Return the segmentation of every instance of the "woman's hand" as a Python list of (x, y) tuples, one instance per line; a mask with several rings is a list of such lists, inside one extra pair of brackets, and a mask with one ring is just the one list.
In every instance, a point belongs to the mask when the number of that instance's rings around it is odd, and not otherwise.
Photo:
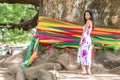
[(83, 42), (82, 44), (82, 38), (83, 40), (82, 36), (81, 39), (79, 43), (79, 46), (82, 46)]
[(80, 43), (80, 46), (82, 46), (82, 43)]
[(79, 46), (82, 46), (83, 45), (81, 41), (79, 44)]

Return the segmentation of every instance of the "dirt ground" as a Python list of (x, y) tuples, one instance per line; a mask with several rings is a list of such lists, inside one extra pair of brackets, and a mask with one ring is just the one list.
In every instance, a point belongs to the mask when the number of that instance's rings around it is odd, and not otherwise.
[(60, 71), (61, 76), (62, 75), (60, 79), (58, 80), (120, 80), (120, 75), (116, 74), (104, 73), (98, 73), (100, 74), (94, 73), (90, 75), (84, 75), (80, 74), (80, 72), (75, 70), (73, 71)]
[[(103, 71), (99, 72), (101, 71), (96, 72), (92, 71), (94, 72), (90, 75), (83, 75), (80, 73), (80, 69), (76, 70), (65, 70), (57, 71), (57, 78), (58, 76), (57, 80), (120, 80), (120, 75), (118, 74), (110, 73), (106, 71)], [(14, 80), (14, 76), (10, 75), (7, 73), (8, 71), (7, 65), (8, 66), (11, 64), (5, 64), (5, 66), (0, 66), (0, 80)]]
[[(58, 77), (54, 80), (120, 80), (120, 66), (116, 67), (118, 68), (111, 69), (107, 69), (105, 68), (101, 65), (94, 65), (93, 63), (92, 68), (92, 74), (90, 75), (83, 75), (80, 73), (80, 69), (74, 70), (70, 69), (72, 70), (64, 70), (56, 71), (56, 75)], [(9, 74), (10, 69), (9, 71), (9, 66), (13, 64), (17, 64), (17, 63), (21, 64), (21, 62), (23, 62), (24, 57), (22, 56), (25, 56), (26, 51), (24, 51), (24, 53), (19, 55), (19, 54), (16, 56), (10, 56), (12, 55), (8, 56), (9, 55), (4, 56), (0, 56), (0, 80), (15, 80), (15, 76), (16, 77), (14, 73), (13, 75)], [(38, 57), (38, 63), (37, 60), (35, 65), (38, 65), (39, 60), (40, 61)], [(15, 66), (10, 66), (14, 69)], [(37, 79), (32, 79), (35, 80)]]

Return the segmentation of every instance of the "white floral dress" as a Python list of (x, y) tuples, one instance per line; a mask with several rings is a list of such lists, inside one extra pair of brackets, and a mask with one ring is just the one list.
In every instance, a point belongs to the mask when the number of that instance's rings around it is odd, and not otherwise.
[[(81, 63), (82, 64), (87, 65), (91, 64), (91, 60), (92, 50), (92, 43), (90, 35), (92, 30), (92, 27), (89, 26), (86, 32), (85, 31), (82, 39), (81, 38), (82, 46), (81, 45), (78, 49), (77, 62), (77, 63)], [(83, 28), (83, 32), (86, 26), (84, 24)]]

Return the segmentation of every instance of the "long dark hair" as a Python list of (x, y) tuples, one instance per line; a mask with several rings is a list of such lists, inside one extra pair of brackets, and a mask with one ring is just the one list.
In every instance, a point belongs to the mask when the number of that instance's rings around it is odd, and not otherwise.
[(86, 12), (88, 12), (90, 15), (90, 19), (92, 22), (92, 26), (94, 30), (94, 25), (93, 16), (91, 12), (92, 11), (86, 10), (84, 13), (84, 24), (86, 24), (86, 20), (87, 21), (85, 17)]

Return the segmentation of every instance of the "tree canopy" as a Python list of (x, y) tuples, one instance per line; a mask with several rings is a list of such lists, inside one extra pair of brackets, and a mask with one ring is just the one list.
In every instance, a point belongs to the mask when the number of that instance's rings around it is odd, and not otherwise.
[[(24, 26), (23, 22), (31, 21), (37, 13), (37, 12), (34, 5), (26, 4), (27, 5), (23, 4), (14, 4), (2, 3), (4, 4), (0, 4), (0, 43), (16, 44), (17, 43), (26, 43), (30, 41), (32, 37), (32, 36), (35, 32), (33, 30), (25, 31), (21, 28), (23, 27), (20, 27), (22, 23)], [(16, 26), (12, 29), (9, 29), (10, 25), (11, 26), (10, 24), (14, 24)], [(27, 27), (26, 24), (24, 27)]]
[(16, 24), (20, 23), (21, 20), (28, 20), (33, 18), (37, 12), (36, 11), (34, 6), (32, 5), (17, 4), (11, 4), (3, 3), (5, 4), (0, 4), (0, 23), (6, 23), (7, 24), (12, 23), (16, 23)]

